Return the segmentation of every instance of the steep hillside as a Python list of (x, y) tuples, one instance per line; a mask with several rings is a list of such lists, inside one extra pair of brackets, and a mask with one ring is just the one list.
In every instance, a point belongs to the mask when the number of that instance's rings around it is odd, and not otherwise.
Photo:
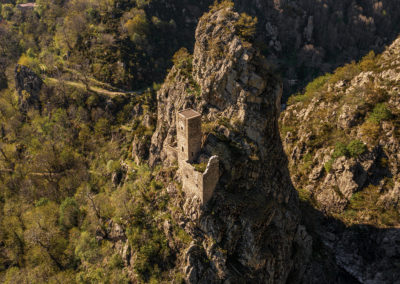
[[(359, 63), (353, 63), (338, 69), (333, 73), (319, 78), (307, 86), (305, 93), (292, 97), (289, 101), (289, 106), (281, 116), (281, 133), (285, 149), (288, 156), (292, 180), (306, 207), (313, 207), (335, 218), (345, 224), (349, 228), (330, 226), (328, 235), (323, 225), (316, 230), (335, 252), (338, 262), (342, 263), (360, 282), (375, 281), (383, 283), (391, 283), (395, 279), (396, 263), (392, 261), (399, 256), (400, 249), (397, 243), (400, 239), (399, 166), (399, 120), (400, 39), (396, 39), (383, 54), (375, 56), (372, 52)], [(371, 244), (368, 258), (361, 247), (367, 243)], [(363, 269), (374, 271), (371, 275)]]

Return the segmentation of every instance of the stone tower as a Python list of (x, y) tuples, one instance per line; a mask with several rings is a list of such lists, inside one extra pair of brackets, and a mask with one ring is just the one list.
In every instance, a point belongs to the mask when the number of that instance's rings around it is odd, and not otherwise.
[(186, 161), (191, 163), (195, 160), (197, 155), (201, 148), (201, 140), (202, 136), (201, 125), (201, 114), (191, 109), (188, 109), (178, 112), (177, 117), (177, 141), (178, 161)]

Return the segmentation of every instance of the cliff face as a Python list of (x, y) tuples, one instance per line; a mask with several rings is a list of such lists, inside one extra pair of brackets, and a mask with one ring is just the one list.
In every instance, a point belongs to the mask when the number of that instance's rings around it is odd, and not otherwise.
[(173, 183), (167, 187), (174, 203), (184, 208), (183, 213), (177, 213), (174, 217), (194, 240), (183, 256), (186, 276), (190, 283), (213, 283), (222, 280), (273, 283), (284, 283), (289, 279), (299, 279), (305, 268), (304, 264), (310, 253), (311, 240), (299, 222), (298, 199), (290, 180), (285, 157), (281, 144), (277, 125), (282, 88), (280, 82), (268, 69), (268, 65), (257, 49), (241, 38), (239, 28), (240, 15), (234, 12), (230, 6), (219, 5), (201, 18), (196, 31), (196, 41), (193, 57), (183, 51), (158, 94), (158, 119), (150, 150), (150, 164), (162, 163), (166, 165), (171, 164), (167, 146), (173, 144), (176, 138), (176, 111), (191, 107), (203, 115), (203, 152), (208, 155), (217, 154), (220, 160), (221, 177), (213, 197), (205, 207), (200, 207), (197, 198), (179, 198), (179, 190)]
[(399, 93), (400, 39), (397, 39), (383, 54), (376, 56), (371, 53), (358, 64), (351, 64), (339, 69), (335, 73), (319, 78), (307, 87), (305, 94), (293, 98), (289, 107), (281, 114), (281, 127), (285, 150), (288, 156), (292, 180), (300, 192), (303, 201), (326, 214), (337, 218), (336, 222), (321, 219), (316, 221), (317, 233), (323, 241), (334, 252), (337, 263), (361, 282), (392, 283), (400, 276), (394, 260), (399, 257), (400, 249), (396, 242), (400, 241), (399, 223), (400, 217), (399, 186), (400, 182), (399, 161), (400, 142), (398, 129), (399, 123)]

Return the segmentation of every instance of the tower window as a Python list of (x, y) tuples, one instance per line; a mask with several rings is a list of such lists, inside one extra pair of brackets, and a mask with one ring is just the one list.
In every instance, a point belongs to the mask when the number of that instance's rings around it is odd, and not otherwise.
[(193, 154), (195, 153), (191, 152), (192, 157), (195, 155)]
[(182, 147), (182, 152), (184, 152), (184, 147)]

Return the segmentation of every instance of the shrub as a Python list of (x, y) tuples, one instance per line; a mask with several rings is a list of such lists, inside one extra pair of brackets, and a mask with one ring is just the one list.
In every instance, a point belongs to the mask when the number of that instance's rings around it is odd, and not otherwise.
[(243, 12), (240, 16), (239, 20), (238, 20), (235, 25), (238, 34), (241, 39), (246, 41), (250, 41), (253, 39), (256, 32), (256, 26), (258, 21), (257, 17), (254, 17), (254, 18), (249, 15)]
[(143, 36), (148, 34), (149, 28), (149, 24), (147, 20), (146, 14), (144, 10), (140, 10), (136, 9), (133, 12), (135, 15), (125, 23), (124, 27), (127, 31), (131, 38), (132, 39), (134, 38), (135, 34)]
[(185, 68), (192, 67), (192, 56), (188, 51), (187, 49), (183, 47), (184, 48), (179, 49), (173, 56), (172, 61), (176, 67), (180, 69)]
[(305, 95), (311, 95), (315, 93), (316, 92), (321, 91), (322, 87), (328, 82), (332, 75), (328, 73), (328, 74), (321, 76), (315, 79), (310, 83), (306, 86), (305, 91)]
[(353, 140), (346, 147), (348, 152), (351, 157), (357, 157), (362, 154), (367, 150), (367, 148), (365, 144), (359, 140)]
[(35, 207), (38, 207), (47, 205), (49, 202), (50, 201), (46, 198), (43, 198), (39, 199), (39, 200), (35, 202)]
[(379, 124), (369, 120), (367, 120), (360, 128), (360, 132), (363, 139), (365, 141), (369, 143), (373, 143), (378, 140), (380, 131), (380, 127)]
[(287, 100), (287, 105), (289, 106), (296, 103), (301, 102), (308, 101), (310, 98), (310, 96), (308, 96), (305, 94), (298, 93), (289, 97), (288, 102)]
[(120, 254), (116, 253), (112, 255), (109, 262), (109, 266), (112, 268), (121, 268), (121, 270), (124, 266), (124, 262)]
[(59, 221), (61, 225), (68, 229), (73, 227), (77, 225), (78, 222), (79, 210), (78, 204), (76, 202), (73, 198), (66, 198), (60, 206), (60, 216)]
[(324, 164), (324, 168), (327, 174), (328, 173), (332, 170), (332, 167), (334, 160), (333, 158), (331, 159), (327, 162)]
[(233, 7), (234, 5), (234, 3), (230, 0), (223, 0), (221, 1), (215, 0), (213, 4), (213, 5), (210, 6), (210, 12), (214, 12), (220, 9)]
[(329, 82), (333, 84), (340, 81), (345, 80), (349, 80), (353, 78), (361, 72), (360, 67), (354, 61), (342, 67), (337, 68), (333, 75), (330, 77)]
[(191, 77), (192, 69), (192, 60), (193, 58), (186, 48), (180, 48), (173, 56), (172, 61), (176, 68), (181, 70), (184, 75), (188, 77)]
[(207, 167), (207, 163), (202, 163), (198, 164), (194, 164), (194, 166), (195, 170), (199, 172), (204, 173)]
[(364, 71), (370, 71), (375, 69), (377, 65), (376, 62), (376, 56), (374, 51), (370, 51), (366, 56), (364, 56), (362, 60), (359, 64), (361, 70)]
[(95, 125), (94, 129), (96, 134), (101, 136), (105, 136), (109, 135), (111, 131), (110, 128), (110, 122), (105, 118), (100, 118)]
[(342, 156), (348, 156), (349, 152), (346, 145), (344, 143), (340, 142), (339, 142), (335, 145), (335, 149), (332, 155), (332, 158), (335, 159)]
[(392, 116), (392, 114), (389, 109), (388, 109), (384, 103), (380, 103), (375, 106), (372, 112), (369, 116), (368, 120), (378, 124), (383, 120), (389, 120)]
[(38, 75), (41, 73), (41, 67), (37, 58), (31, 57), (35, 55), (30, 56), (28, 55), (22, 54), (18, 61), (18, 64), (28, 67)]
[(311, 193), (308, 191), (302, 188), (298, 188), (297, 190), (299, 195), (300, 200), (304, 202), (310, 202), (311, 200)]

